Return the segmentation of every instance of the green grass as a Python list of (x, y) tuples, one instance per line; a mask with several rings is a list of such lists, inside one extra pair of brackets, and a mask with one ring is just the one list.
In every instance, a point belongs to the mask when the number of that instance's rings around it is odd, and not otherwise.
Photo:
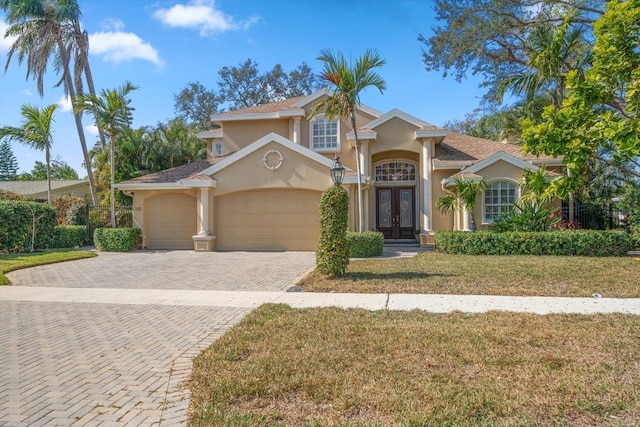
[(412, 258), (377, 259), (352, 261), (345, 275), (338, 278), (330, 278), (314, 272), (299, 284), (308, 292), (412, 293), (504, 295), (515, 296), (550, 296), (591, 297), (593, 293), (599, 293), (606, 297), (640, 298), (640, 262), (630, 257), (606, 257), (502, 256), (454, 255), (430, 252), (423, 252)]
[(54, 263), (94, 257), (97, 255), (93, 252), (70, 249), (53, 249), (42, 252), (34, 253), (6, 254), (0, 256), (0, 285), (10, 285), (10, 282), (4, 274), (19, 269)]
[(257, 309), (195, 359), (191, 383), (190, 426), (528, 426), (623, 426), (640, 425), (640, 316), (615, 314), (601, 315), (539, 315), (497, 312), (474, 314), (345, 310), (330, 308), (296, 310), (284, 305), (267, 305)]

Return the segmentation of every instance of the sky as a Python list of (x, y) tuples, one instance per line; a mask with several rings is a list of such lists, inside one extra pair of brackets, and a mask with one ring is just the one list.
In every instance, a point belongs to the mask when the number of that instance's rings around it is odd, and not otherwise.
[[(158, 124), (174, 117), (174, 96), (190, 82), (199, 82), (209, 89), (217, 90), (217, 71), (225, 66), (236, 66), (250, 58), (256, 61), (263, 73), (279, 63), (287, 73), (305, 61), (316, 73), (321, 71), (321, 64), (316, 58), (321, 50), (327, 48), (343, 52), (347, 58), (357, 58), (370, 48), (376, 49), (387, 64), (377, 70), (387, 83), (387, 90), (382, 94), (371, 88), (362, 93), (362, 103), (383, 112), (396, 108), (439, 127), (449, 120), (461, 119), (478, 107), (483, 91), (479, 88), (480, 78), (471, 76), (459, 83), (452, 77), (443, 78), (441, 72), (426, 72), (422, 57), (423, 44), (417, 40), (420, 34), (429, 37), (437, 23), (432, 0), (105, 0), (78, 0), (82, 11), (81, 25), (89, 32), (90, 50), (89, 59), (97, 91), (116, 88), (128, 80), (140, 88), (130, 94), (134, 127)], [(0, 126), (19, 126), (22, 120), (20, 109), (24, 103), (43, 107), (55, 103), (61, 105), (56, 112), (52, 156), (69, 164), (84, 178), (82, 154), (69, 101), (65, 100), (63, 88), (53, 88), (59, 78), (49, 65), (49, 74), (45, 77), (44, 98), (39, 97), (35, 81), (26, 81), (26, 68), (13, 59), (7, 71), (2, 74), (12, 40), (3, 38), (7, 27), (4, 15), (0, 14)], [(44, 154), (14, 142), (12, 149), (18, 161), (20, 172), (30, 172), (36, 160), (44, 161)], [(83, 120), (90, 148), (97, 140), (95, 128), (86, 114)]]

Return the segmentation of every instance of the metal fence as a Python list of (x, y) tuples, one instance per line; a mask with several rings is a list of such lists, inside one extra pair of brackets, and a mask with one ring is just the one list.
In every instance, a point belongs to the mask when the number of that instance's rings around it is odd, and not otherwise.
[[(615, 204), (611, 203), (608, 207), (603, 207), (598, 205), (574, 202), (574, 218), (579, 224), (582, 229), (602, 230), (621, 229), (626, 229), (626, 223), (624, 214), (616, 208)], [(569, 203), (563, 200), (562, 207), (563, 220), (568, 220), (569, 216)]]
[[(86, 224), (88, 240), (93, 244), (93, 236), (95, 228), (107, 227), (111, 227), (111, 211), (109, 206), (93, 206), (87, 205), (86, 210)], [(115, 211), (116, 227), (133, 227), (133, 206), (116, 206)]]

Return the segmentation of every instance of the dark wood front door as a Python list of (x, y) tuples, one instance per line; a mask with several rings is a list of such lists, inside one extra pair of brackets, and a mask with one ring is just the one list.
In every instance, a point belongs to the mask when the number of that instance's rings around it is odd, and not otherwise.
[(415, 226), (415, 203), (414, 199), (415, 187), (383, 187), (376, 190), (377, 229), (384, 234), (385, 239), (413, 239)]

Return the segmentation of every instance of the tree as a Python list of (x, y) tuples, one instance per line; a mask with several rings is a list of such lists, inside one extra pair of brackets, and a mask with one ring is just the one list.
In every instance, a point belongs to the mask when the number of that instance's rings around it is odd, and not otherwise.
[(349, 263), (349, 257), (350, 251), (346, 236), (348, 223), (348, 211), (349, 197), (345, 190), (339, 186), (333, 186), (324, 192), (321, 197), (320, 204), (320, 229), (321, 233), (318, 247), (316, 252), (317, 266), (320, 273), (332, 276), (338, 276), (344, 274)]
[(15, 180), (17, 176), (18, 164), (16, 159), (11, 148), (9, 141), (5, 141), (0, 144), (0, 181)]
[(356, 117), (356, 112), (360, 105), (360, 95), (363, 90), (369, 87), (376, 87), (382, 94), (386, 88), (386, 83), (378, 73), (373, 70), (384, 65), (386, 61), (381, 58), (376, 50), (367, 50), (363, 56), (359, 58), (353, 63), (348, 63), (341, 52), (335, 53), (328, 49), (322, 50), (318, 59), (324, 63), (323, 71), (320, 76), (320, 80), (329, 85), (329, 96), (315, 105), (310, 112), (310, 118), (324, 110), (326, 116), (331, 120), (339, 119), (348, 121), (354, 134), (355, 140), (359, 218), (358, 228), (360, 233), (364, 231), (364, 213), (362, 197), (361, 167), (360, 158), (360, 143), (357, 130)]
[(272, 70), (263, 74), (259, 73), (257, 62), (249, 59), (235, 67), (224, 66), (218, 73), (219, 78), (218, 83), (220, 96), (231, 109), (240, 109), (309, 94), (313, 92), (317, 86), (316, 78), (310, 68), (304, 62), (293, 71), (287, 74), (280, 64), (276, 64)]
[(457, 0), (436, 0), (434, 7), (437, 19), (443, 23), (433, 29), (434, 34), (428, 38), (420, 34), (419, 39), (423, 44), (423, 58), (427, 71), (442, 71), (444, 77), (451, 73), (459, 82), (469, 73), (483, 75), (482, 87), (487, 87), (486, 99), (495, 101), (499, 84), (507, 77), (528, 74), (530, 65), (529, 59), (530, 47), (527, 41), (532, 33), (540, 25), (558, 26), (564, 24), (566, 16), (570, 16), (569, 26), (584, 25), (589, 29), (594, 20), (604, 13), (604, 0), (470, 0), (462, 2)]
[[(50, 172), (51, 180), (75, 180), (79, 179), (77, 172), (70, 166), (64, 162), (57, 159), (51, 160), (51, 167)], [(32, 172), (20, 174), (18, 177), (19, 180), (27, 181), (36, 180), (45, 180), (47, 171), (46, 165), (40, 161), (36, 161), (31, 171)]]
[(51, 172), (50, 151), (53, 144), (52, 125), (54, 121), (52, 116), (58, 105), (53, 104), (41, 109), (35, 106), (24, 104), (21, 109), (21, 114), (23, 118), (22, 126), (18, 127), (7, 126), (0, 128), (0, 139), (6, 138), (10, 141), (16, 141), (26, 145), (31, 148), (41, 151), (45, 151), (45, 156), (47, 176), (47, 199), (49, 204), (51, 204)]
[(595, 159), (603, 163), (617, 168), (633, 176), (640, 177), (636, 168), (626, 167), (630, 163), (637, 166), (640, 153), (640, 53), (638, 49), (638, 35), (640, 31), (640, 0), (608, 2), (606, 13), (597, 20), (594, 26), (595, 42), (592, 53), (592, 65), (583, 75), (576, 70), (569, 72), (566, 77), (569, 93), (559, 109), (548, 107), (544, 110), (542, 123), (537, 124), (529, 119), (523, 122), (523, 132), (524, 148), (535, 155), (564, 156), (564, 162), (571, 171), (571, 177), (564, 178), (569, 188), (575, 189), (586, 175), (591, 160)]
[(208, 90), (199, 82), (189, 82), (179, 93), (174, 95), (174, 110), (177, 115), (177, 117), (193, 125), (199, 131), (206, 130), (211, 128), (211, 116), (218, 112), (218, 106), (223, 102), (223, 98), (217, 95), (212, 91)]
[[(75, 47), (74, 42), (78, 42), (79, 19), (80, 11), (76, 0), (0, 0), (0, 7), (5, 11), (7, 23), (10, 25), (4, 36), (17, 36), (16, 40), (8, 51), (5, 67), (6, 71), (14, 54), (18, 54), (18, 63), (27, 62), (27, 79), (32, 75), (37, 81), (39, 94), (43, 96), (43, 77), (50, 59), (53, 55), (57, 71), (62, 71), (62, 80), (66, 93), (74, 100), (76, 93), (70, 67), (72, 52)], [(74, 111), (75, 124), (81, 145), (90, 185), (93, 204), (97, 203), (96, 190), (93, 178), (88, 150), (82, 122), (81, 111)], [(88, 43), (83, 48), (88, 49)], [(88, 53), (84, 52), (79, 57)], [(81, 80), (76, 79), (76, 84)]]
[(469, 212), (471, 221), (470, 227), (471, 231), (476, 229), (476, 222), (473, 213), (474, 208), (477, 200), (477, 196), (486, 188), (486, 182), (481, 179), (475, 179), (465, 178), (461, 176), (455, 176), (453, 182), (453, 186), (455, 193), (443, 196), (436, 201), (436, 207), (441, 213), (445, 214), (454, 212), (460, 209), (464, 209)]
[(139, 88), (128, 81), (117, 89), (102, 90), (100, 97), (89, 94), (84, 94), (74, 100), (74, 110), (79, 111), (85, 111), (93, 115), (96, 123), (100, 123), (101, 128), (107, 133), (109, 139), (110, 153), (110, 196), (111, 218), (111, 227), (116, 228), (115, 215), (115, 191), (114, 187), (115, 181), (115, 146), (117, 139), (123, 128), (129, 127), (133, 108), (129, 106), (130, 101), (127, 97), (131, 92)]

